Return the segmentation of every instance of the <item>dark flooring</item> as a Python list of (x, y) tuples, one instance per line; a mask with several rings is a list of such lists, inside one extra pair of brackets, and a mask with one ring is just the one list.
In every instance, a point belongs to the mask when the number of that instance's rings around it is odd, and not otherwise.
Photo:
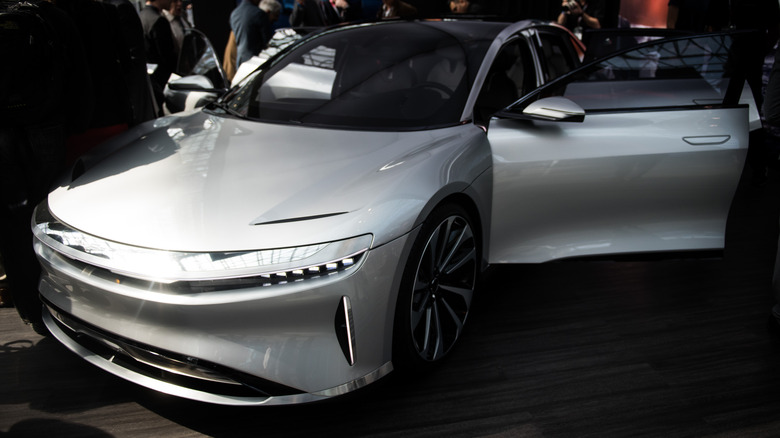
[(769, 290), (775, 252), (780, 204), (780, 175), (775, 171), (764, 187), (742, 184), (735, 199), (725, 258), (708, 260), (625, 262), (596, 261), (501, 267), (491, 271), (458, 350), (432, 373), (414, 379), (391, 376), (366, 389), (329, 402), (289, 407), (237, 408), (206, 405), (159, 394), (115, 378), (80, 359), (52, 339), (40, 337), (20, 322), (13, 308), (0, 308), (0, 437), (55, 436), (59, 437), (210, 436), (391, 436), (510, 437), (780, 437), (780, 343), (768, 332), (767, 319), (772, 302)]

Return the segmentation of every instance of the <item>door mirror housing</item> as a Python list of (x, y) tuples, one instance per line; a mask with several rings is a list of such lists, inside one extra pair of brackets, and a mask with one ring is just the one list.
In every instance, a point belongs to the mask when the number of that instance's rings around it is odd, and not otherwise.
[(166, 108), (170, 113), (174, 113), (201, 107), (216, 100), (228, 90), (226, 88), (216, 87), (209, 78), (203, 75), (192, 75), (171, 80), (167, 83), (164, 90), (165, 104)]
[(224, 94), (228, 90), (225, 88), (215, 88), (209, 79), (203, 75), (192, 75), (169, 81), (167, 85), (170, 90), (177, 91), (195, 91), (213, 93), (220, 95)]
[(585, 111), (581, 106), (569, 99), (559, 96), (555, 96), (538, 100), (528, 105), (520, 113), (513, 109), (504, 110), (498, 114), (501, 117), (506, 117), (520, 119), (526, 119), (548, 121), (573, 122), (580, 122), (584, 121), (585, 115)]

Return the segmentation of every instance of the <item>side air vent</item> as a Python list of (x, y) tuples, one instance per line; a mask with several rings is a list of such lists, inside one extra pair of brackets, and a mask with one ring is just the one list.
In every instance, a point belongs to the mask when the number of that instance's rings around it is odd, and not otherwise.
[(355, 342), (354, 323), (350, 301), (347, 296), (343, 296), (339, 303), (335, 317), (335, 329), (338, 341), (344, 355), (350, 366), (354, 365), (355, 361)]

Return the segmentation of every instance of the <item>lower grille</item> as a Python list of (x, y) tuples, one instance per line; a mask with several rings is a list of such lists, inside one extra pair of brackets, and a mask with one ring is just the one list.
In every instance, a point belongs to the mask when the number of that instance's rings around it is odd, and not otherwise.
[(273, 397), (303, 394), (302, 391), (260, 378), (216, 364), (196, 358), (158, 349), (108, 333), (61, 311), (49, 303), (45, 303), (53, 320), (66, 335), (81, 346), (108, 361), (134, 372), (156, 380), (199, 391), (233, 397)]

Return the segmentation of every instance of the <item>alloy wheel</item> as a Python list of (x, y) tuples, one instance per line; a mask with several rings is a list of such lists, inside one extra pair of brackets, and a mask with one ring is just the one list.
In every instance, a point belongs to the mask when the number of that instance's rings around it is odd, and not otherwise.
[(474, 235), (468, 220), (459, 215), (452, 215), (443, 220), (430, 234), (424, 247), (415, 273), (411, 301), (410, 327), (415, 351), (423, 360), (432, 362), (440, 359), (447, 354), (460, 336), (470, 308), (476, 284), (477, 270), (477, 252)]

